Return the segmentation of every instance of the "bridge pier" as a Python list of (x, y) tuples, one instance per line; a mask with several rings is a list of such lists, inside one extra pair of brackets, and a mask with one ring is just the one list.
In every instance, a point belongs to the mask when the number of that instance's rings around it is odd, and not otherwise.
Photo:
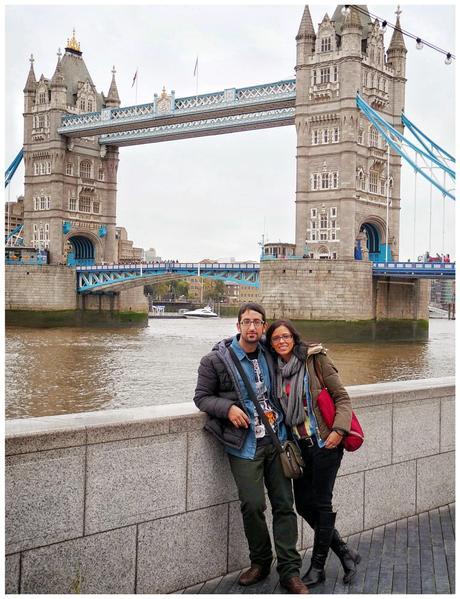
[[(290, 260), (261, 261), (260, 269), (260, 295), (269, 319), (282, 318), (311, 322), (311, 331), (315, 330), (314, 322), (330, 321), (332, 326), (335, 321), (342, 335), (354, 338), (355, 329), (360, 328), (360, 336), (365, 335), (372, 339), (380, 337), (409, 338), (426, 338), (428, 334), (429, 281), (402, 278), (397, 280), (372, 276), (372, 263), (367, 261), (345, 260), (321, 260), (300, 259)], [(348, 323), (351, 335), (345, 334)]]
[(89, 325), (119, 326), (148, 325), (148, 301), (144, 295), (142, 286), (115, 292), (81, 295), (76, 292), (76, 270), (67, 266), (51, 265), (5, 265), (5, 318), (7, 324), (29, 326), (82, 326)]

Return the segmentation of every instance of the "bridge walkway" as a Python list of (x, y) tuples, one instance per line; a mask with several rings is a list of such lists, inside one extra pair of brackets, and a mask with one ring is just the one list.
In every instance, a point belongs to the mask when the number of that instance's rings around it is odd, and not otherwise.
[[(358, 567), (358, 572), (349, 586), (342, 583), (343, 572), (338, 558), (330, 551), (326, 567), (326, 581), (309, 591), (313, 594), (455, 594), (455, 503), (352, 535), (346, 541), (361, 554), (362, 560)], [(237, 582), (242, 570), (178, 591), (174, 594), (283, 594), (287, 593), (280, 586), (274, 561), (270, 574), (264, 581), (250, 587), (241, 587)], [(311, 549), (301, 551), (302, 561), (301, 576), (305, 573), (310, 563)]]

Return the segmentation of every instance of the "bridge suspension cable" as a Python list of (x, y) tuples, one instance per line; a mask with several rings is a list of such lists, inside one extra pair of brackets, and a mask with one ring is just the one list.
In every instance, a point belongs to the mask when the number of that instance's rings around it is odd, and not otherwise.
[[(441, 192), (443, 195), (455, 200), (455, 197), (449, 188), (447, 189), (445, 183), (439, 182), (433, 172), (434, 168), (439, 169), (450, 177), (453, 183), (455, 182), (455, 170), (446, 163), (445, 157), (451, 156), (436, 144), (436, 148), (427, 149), (426, 144), (422, 144), (423, 148), (417, 145), (406, 138), (396, 129), (382, 117), (364, 101), (357, 92), (356, 102), (358, 107), (392, 149), (404, 159), (413, 169), (417, 173), (419, 173)], [(427, 174), (419, 164), (409, 156), (408, 150), (413, 150), (417, 156), (430, 163), (430, 174)], [(434, 149), (443, 154), (444, 158), (435, 155)], [(419, 130), (425, 139), (431, 142), (432, 141)], [(452, 159), (454, 163), (456, 159)]]
[(5, 188), (8, 186), (14, 174), (17, 169), (23, 158), (23, 148), (21, 148), (21, 149), (16, 156), (5, 172)]

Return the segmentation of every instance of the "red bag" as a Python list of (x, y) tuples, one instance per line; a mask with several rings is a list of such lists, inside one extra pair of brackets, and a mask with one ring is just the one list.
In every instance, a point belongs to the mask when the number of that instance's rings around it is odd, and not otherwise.
[[(322, 416), (328, 428), (332, 429), (333, 424), (336, 412), (335, 404), (324, 383), (323, 378), (319, 370), (315, 357), (313, 357), (313, 362), (316, 374), (320, 382), (322, 389), (317, 399), (317, 403)], [(360, 448), (364, 440), (364, 432), (354, 412), (352, 412), (352, 419), (349, 433), (345, 435), (342, 442), (345, 450), (352, 452)]]

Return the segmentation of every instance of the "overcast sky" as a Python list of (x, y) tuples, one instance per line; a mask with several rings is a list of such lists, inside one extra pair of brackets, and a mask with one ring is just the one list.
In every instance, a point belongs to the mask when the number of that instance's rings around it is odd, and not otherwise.
[[(35, 74), (51, 78), (56, 65), (58, 48), (64, 49), (74, 27), (84, 59), (98, 91), (108, 92), (113, 64), (122, 106), (136, 104), (136, 87), (131, 87), (134, 74), (138, 68), (137, 103), (148, 103), (165, 86), (167, 91), (175, 90), (176, 98), (195, 94), (196, 79), (193, 75), (195, 60), (199, 56), (198, 93), (295, 78), (296, 36), (303, 11), (303, 3), (286, 6), (244, 5), (102, 5), (35, 5), (10, 5), (6, 7), (5, 107), (6, 111), (5, 169), (23, 144), (23, 90), (30, 64), (29, 57), (33, 52)], [(136, 247), (154, 247), (161, 257), (181, 260), (219, 259), (258, 259), (260, 252), (258, 245), (263, 233), (268, 241), (295, 241), (295, 176), (296, 134), (293, 126), (265, 130), (120, 148), (117, 224), (126, 228)], [(455, 119), (454, 104), (456, 62), (446, 67), (443, 56), (427, 47), (418, 52), (413, 41), (406, 38), (407, 58), (406, 115), (445, 149), (454, 154)], [(417, 179), (417, 230), (414, 255), (414, 174), (404, 166), (402, 185), (401, 233), (401, 259), (413, 258), (428, 249), (430, 188)], [(431, 3), (426, 5), (402, 5), (401, 27), (454, 54), (455, 7)], [(432, 252), (454, 253), (454, 201), (445, 199), (434, 188), (432, 202)], [(24, 171), (21, 165), (7, 191), (6, 199), (13, 200), (23, 192)], [(309, 5), (315, 28), (327, 11), (331, 17), (337, 4)], [(395, 23), (395, 4), (387, 5), (368, 5), (370, 12)], [(388, 29), (385, 42), (387, 47), (392, 31)]]

